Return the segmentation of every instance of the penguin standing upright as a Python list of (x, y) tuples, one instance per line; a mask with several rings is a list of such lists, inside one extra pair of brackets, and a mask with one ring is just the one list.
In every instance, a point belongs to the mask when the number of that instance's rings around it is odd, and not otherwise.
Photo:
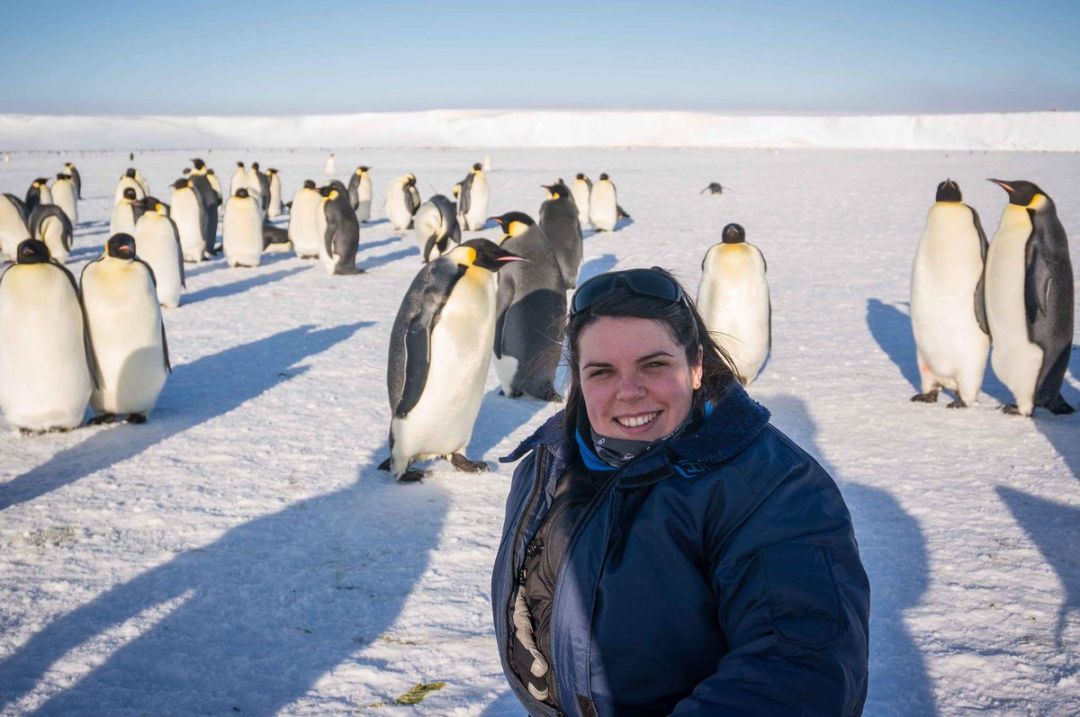
[(462, 453), (469, 443), (482, 400), (492, 352), (496, 302), (496, 281), (494, 273), (510, 262), (521, 259), (486, 239), (473, 239), (453, 248), (449, 254), (422, 266), (404, 296), (392, 328), (388, 358), (387, 384), (391, 413), (389, 437), (391, 455), (379, 468), (390, 471), (398, 481), (419, 481), (424, 473), (409, 468), (414, 461), (436, 456), (449, 457), (456, 469), (468, 471), (486, 470), (485, 464), (468, 460)]
[(231, 267), (259, 267), (264, 246), (262, 210), (257, 197), (251, 196), (246, 188), (240, 188), (225, 204), (224, 218), (222, 234), (222, 244), (227, 264)]
[(977, 211), (963, 203), (959, 185), (948, 179), (938, 185), (935, 202), (929, 211), (925, 228), (917, 249), (911, 279), (911, 318), (921, 382), (921, 392), (913, 397), (913, 401), (936, 402), (941, 387), (954, 391), (957, 397), (948, 407), (959, 408), (974, 404), (981, 386), (990, 345), (983, 292), (983, 270), (988, 245)]
[(28, 217), (24, 215), (24, 206), (20, 200), (12, 195), (0, 194), (0, 251), (8, 260), (13, 262), (17, 260), (17, 249), (20, 243), (31, 237), (27, 221)]
[(93, 367), (85, 316), (75, 279), (67, 269), (50, 258), (47, 246), (38, 240), (26, 239), (17, 248), (17, 263), (8, 267), (0, 277), (0, 410), (8, 423), (25, 431), (68, 430), (81, 424), (93, 387)]
[(268, 175), (262, 171), (258, 162), (253, 162), (248, 173), (248, 186), (249, 194), (253, 196), (257, 195), (262, 210), (264, 214), (267, 212), (270, 200), (270, 184)]
[(420, 205), (415, 187), (416, 179), (414, 175), (409, 174), (393, 179), (387, 189), (385, 204), (385, 209), (392, 226), (397, 230), (401, 231), (411, 227), (414, 214)]
[(26, 208), (28, 212), (32, 212), (40, 204), (53, 204), (52, 194), (47, 182), (47, 178), (37, 178), (31, 184), (27, 191), (25, 201)]
[(1031, 417), (1036, 407), (1044, 407), (1056, 414), (1073, 413), (1075, 409), (1065, 402), (1060, 391), (1069, 361), (1073, 337), (1074, 287), (1067, 237), (1051, 198), (1036, 185), (1028, 181), (992, 180), (1009, 194), (1009, 200), (987, 253), (984, 282), (987, 320), (993, 344), (991, 363), (995, 373), (1013, 394), (1017, 404), (1004, 406), (1005, 412)]
[(590, 199), (592, 186), (591, 180), (583, 173), (577, 173), (574, 182), (572, 189), (572, 195), (577, 206), (579, 223), (583, 225), (589, 222)]
[(207, 178), (209, 169), (201, 158), (192, 159), (193, 168), (189, 175), (192, 186), (199, 194), (206, 210), (203, 216), (205, 224), (204, 231), (204, 241), (207, 253), (211, 255), (216, 252), (216, 244), (218, 224), (218, 212), (221, 202)]
[(135, 188), (129, 186), (124, 189), (123, 195), (113, 208), (110, 218), (110, 235), (120, 233), (133, 234), (136, 222), (143, 209), (142, 203)]
[(70, 162), (65, 162), (65, 171), (70, 177), (75, 188), (76, 198), (81, 200), (83, 197), (81, 191), (81, 176), (78, 170), (74, 164)]
[(560, 269), (566, 290), (575, 288), (583, 254), (583, 242), (577, 207), (568, 186), (560, 178), (554, 185), (544, 185), (550, 197), (541, 205), (539, 216), (539, 225), (549, 242)]
[(461, 244), (461, 234), (455, 204), (442, 194), (436, 194), (419, 207), (413, 218), (413, 228), (423, 262), (427, 262), (448, 252), (452, 247), (451, 243)]
[(64, 211), (73, 226), (78, 225), (77, 199), (76, 198), (77, 192), (70, 175), (62, 173), (56, 175), (51, 188), (53, 203)]
[(176, 225), (184, 261), (198, 263), (211, 256), (205, 242), (205, 233), (206, 221), (204, 215), (207, 209), (203, 203), (201, 195), (195, 190), (189, 179), (179, 178), (172, 186), (169, 215)]
[(589, 221), (597, 231), (614, 231), (619, 215), (616, 188), (606, 173), (602, 173), (597, 183), (591, 188), (589, 204)]
[(139, 258), (146, 262), (153, 272), (156, 284), (156, 293), (160, 304), (167, 308), (176, 308), (180, 303), (181, 291), (185, 284), (182, 249), (176, 223), (169, 217), (169, 208), (155, 198), (147, 197), (144, 201), (147, 207), (146, 212), (138, 219), (134, 237)]
[(567, 310), (566, 285), (559, 263), (543, 230), (527, 215), (521, 212), (509, 212), (494, 219), (504, 231), (501, 248), (527, 260), (507, 267), (498, 273), (497, 305), (494, 344), (495, 366), (503, 394), (510, 398), (527, 395), (546, 401), (562, 401), (554, 386), (555, 374), (561, 356), (562, 330)]
[(487, 219), (487, 214), (490, 197), (490, 188), (481, 163), (475, 163), (469, 173), (461, 183), (460, 195), (458, 199), (458, 211), (460, 223), (465, 230), (476, 231), (483, 229)]
[(365, 222), (369, 220), (371, 216), (372, 185), (369, 173), (371, 168), (367, 166), (359, 166), (354, 172), (348, 187), (350, 201), (355, 211), (358, 221)]
[(332, 151), (328, 157), (324, 169), (324, 174), (328, 177), (333, 178), (336, 173), (336, 162), (334, 153)]
[(134, 177), (139, 186), (143, 190), (140, 199), (151, 194), (150, 186), (148, 181), (138, 168), (135, 168), (135, 173)]
[(319, 257), (325, 245), (323, 233), (325, 229), (325, 216), (321, 223), (317, 218), (322, 213), (322, 197), (313, 180), (307, 179), (293, 197), (289, 215), (287, 235), (297, 256), (305, 259)]
[(126, 233), (110, 236), (104, 255), (86, 265), (81, 276), (81, 290), (97, 372), (97, 384), (89, 400), (96, 413), (93, 423), (110, 423), (120, 416), (130, 423), (144, 423), (155, 405), (170, 371), (165, 332), (152, 269), (136, 255), (136, 240)]
[(247, 173), (244, 161), (239, 161), (236, 163), (237, 167), (234, 171), (230, 181), (229, 192), (229, 196), (234, 195), (236, 190), (242, 187), (247, 188)]
[(359, 242), (359, 225), (352, 207), (348, 201), (347, 192), (339, 182), (335, 181), (321, 190), (322, 201), (321, 208), (325, 223), (320, 256), (328, 274), (348, 275), (364, 273), (364, 270), (354, 266)]
[(745, 231), (741, 225), (733, 223), (725, 226), (722, 232), (722, 241), (709, 249), (702, 263), (703, 272), (698, 294), (698, 307), (705, 325), (732, 359), (736, 370), (744, 385), (752, 383), (766, 360), (771, 346), (771, 308), (769, 288), (766, 277), (767, 264), (759, 248), (745, 241)]
[(66, 262), (72, 248), (74, 229), (67, 215), (59, 206), (51, 204), (40, 204), (31, 213), (29, 225), (31, 236), (45, 243), (49, 249), (51, 258), (60, 263)]
[[(208, 168), (207, 170), (206, 177), (214, 192), (216, 200), (219, 204), (222, 202), (223, 198), (221, 183), (213, 168)], [(147, 187), (147, 195), (152, 194)]]
[(281, 216), (283, 212), (282, 203), (282, 193), (280, 177), (277, 168), (268, 168), (267, 173), (268, 181), (269, 201), (267, 209), (267, 217), (272, 219)]
[(125, 172), (118, 180), (114, 195), (114, 206), (122, 201), (127, 193), (126, 190), (130, 189), (134, 191), (136, 200), (143, 198), (146, 193), (142, 184), (137, 180), (135, 168), (128, 168)]

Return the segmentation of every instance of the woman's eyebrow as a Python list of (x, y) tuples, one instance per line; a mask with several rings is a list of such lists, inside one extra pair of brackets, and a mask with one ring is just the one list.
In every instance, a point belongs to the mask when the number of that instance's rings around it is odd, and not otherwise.
[[(672, 354), (669, 352), (664, 350), (660, 350), (641, 357), (636, 360), (636, 363), (642, 363), (658, 357), (666, 357), (671, 358)], [(613, 364), (601, 361), (592, 361), (582, 366), (582, 368), (599, 367), (611, 367)]]

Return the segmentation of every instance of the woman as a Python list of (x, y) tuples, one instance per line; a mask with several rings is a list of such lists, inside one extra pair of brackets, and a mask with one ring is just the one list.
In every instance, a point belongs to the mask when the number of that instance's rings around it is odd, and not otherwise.
[(768, 411), (747, 396), (683, 288), (665, 271), (655, 268), (606, 273), (583, 283), (574, 294), (566, 332), (571, 376), (566, 410), (550, 420), (503, 461), (526, 457), (516, 470), (507, 503), (507, 517), (493, 577), (493, 607), (502, 665), (518, 698), (532, 715), (572, 715), (576, 717), (679, 715), (860, 715), (867, 688), (869, 585), (859, 557), (848, 511), (834, 482), (818, 464), (768, 423)]

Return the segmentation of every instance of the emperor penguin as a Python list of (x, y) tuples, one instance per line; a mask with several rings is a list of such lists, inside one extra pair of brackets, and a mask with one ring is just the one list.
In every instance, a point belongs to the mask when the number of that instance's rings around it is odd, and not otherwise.
[(770, 294), (766, 276), (767, 264), (760, 250), (746, 241), (744, 227), (732, 222), (723, 228), (721, 241), (707, 251), (702, 264), (703, 272), (698, 293), (698, 307), (705, 325), (732, 359), (737, 373), (744, 385), (749, 385), (755, 380), (769, 353), (771, 344), (771, 311)]
[(259, 266), (264, 245), (263, 232), (263, 217), (258, 198), (250, 195), (246, 188), (240, 188), (225, 204), (224, 219), (222, 235), (222, 245), (227, 264), (234, 268), (239, 266), (252, 267)]
[[(214, 192), (217, 200), (220, 204), (223, 198), (221, 183), (213, 168), (208, 168), (207, 170), (206, 177)], [(147, 195), (152, 194), (147, 186)]]
[(30, 232), (32, 237), (44, 242), (49, 249), (51, 258), (60, 263), (66, 262), (71, 250), (73, 239), (73, 226), (67, 215), (59, 206), (51, 204), (40, 204), (32, 212), (30, 218)]
[(455, 204), (442, 194), (436, 194), (420, 206), (413, 218), (413, 226), (422, 261), (427, 262), (447, 253), (455, 245), (461, 243), (461, 234)]
[(1069, 361), (1073, 336), (1074, 286), (1066, 233), (1056, 214), (1055, 204), (1045, 192), (1032, 182), (990, 179), (1008, 193), (1009, 200), (988, 250), (985, 271), (985, 298), (987, 319), (992, 340), (991, 364), (996, 374), (1013, 394), (1016, 404), (1004, 406), (1004, 412), (1031, 417), (1036, 407), (1044, 407), (1056, 414), (1073, 413), (1075, 409), (1065, 402), (1060, 390)]
[(911, 318), (921, 382), (921, 393), (912, 397), (912, 401), (935, 402), (941, 389), (945, 388), (956, 393), (956, 399), (948, 405), (952, 408), (962, 408), (976, 401), (982, 382), (990, 346), (983, 290), (983, 271), (987, 248), (987, 241), (977, 211), (962, 202), (962, 194), (957, 183), (948, 179), (938, 185), (935, 202), (929, 210), (926, 225), (917, 249), (911, 278)]
[(577, 207), (579, 223), (583, 225), (589, 222), (590, 199), (592, 186), (591, 180), (583, 173), (577, 173), (574, 182), (571, 192)]
[(65, 172), (70, 176), (76, 192), (76, 198), (81, 200), (83, 197), (81, 191), (81, 176), (75, 165), (71, 162), (65, 162)]
[(127, 187), (119, 201), (114, 206), (110, 218), (110, 235), (120, 233), (133, 234), (136, 222), (143, 209), (142, 203), (137, 190), (133, 187)]
[[(126, 190), (130, 189), (134, 191), (136, 200), (141, 199), (146, 195), (143, 185), (137, 180), (135, 168), (128, 168), (125, 172), (118, 180), (114, 196), (114, 205), (118, 204), (125, 198)], [(112, 234), (117, 232), (111, 232)]]
[(147, 210), (137, 221), (134, 238), (139, 258), (147, 264), (153, 272), (156, 283), (156, 292), (159, 304), (167, 308), (176, 308), (180, 303), (181, 292), (185, 285), (184, 259), (177, 226), (169, 215), (169, 208), (154, 197), (146, 197)]
[(56, 175), (51, 187), (53, 203), (64, 211), (73, 226), (78, 225), (77, 201), (76, 197), (77, 192), (70, 175), (62, 173)]
[(270, 181), (268, 175), (262, 171), (258, 162), (253, 162), (248, 174), (248, 188), (250, 194), (257, 194), (264, 214), (267, 212), (270, 200)]
[(721, 195), (726, 188), (729, 192), (731, 191), (729, 187), (725, 187), (718, 182), (710, 182), (706, 187), (699, 192), (699, 195), (704, 194), (707, 190), (712, 195)]
[(25, 206), (18, 198), (8, 194), (0, 194), (0, 251), (6, 259), (13, 262), (17, 260), (17, 248), (21, 242), (31, 238), (27, 221), (28, 217), (24, 213)]
[(402, 301), (391, 331), (387, 370), (387, 384), (391, 415), (389, 438), (391, 455), (379, 468), (390, 471), (397, 480), (405, 482), (421, 480), (423, 471), (410, 469), (412, 462), (436, 456), (448, 457), (456, 468), (469, 472), (488, 469), (485, 463), (468, 460), (463, 453), (469, 442), (481, 404), (493, 346), (497, 290), (495, 273), (511, 262), (522, 259), (486, 239), (473, 239), (454, 248), (446, 255), (424, 265), (413, 280)]
[(282, 194), (281, 181), (277, 168), (268, 168), (267, 173), (268, 181), (269, 203), (267, 209), (267, 217), (273, 219), (283, 215)]
[(392, 226), (398, 231), (402, 231), (411, 227), (414, 215), (420, 204), (415, 186), (416, 180), (415, 175), (409, 174), (393, 179), (387, 189), (385, 204), (385, 209)]
[[(288, 236), (298, 257), (305, 259), (320, 257), (320, 248), (324, 246), (324, 238), (320, 230), (320, 223), (316, 217), (322, 213), (322, 197), (313, 180), (307, 179), (294, 196), (289, 215)], [(325, 225), (325, 216), (321, 224)]]
[(209, 168), (201, 158), (192, 158), (193, 167), (189, 175), (192, 186), (201, 197), (203, 204), (206, 209), (204, 216), (204, 240), (208, 253), (215, 253), (218, 224), (218, 212), (221, 202), (207, 178)]
[(329, 275), (348, 275), (364, 273), (364, 270), (355, 266), (356, 257), (359, 241), (359, 225), (352, 207), (348, 201), (347, 190), (343, 191), (340, 182), (335, 181), (319, 191), (322, 197), (321, 210), (324, 219), (323, 240), (319, 255)]
[(358, 221), (365, 222), (369, 220), (371, 216), (372, 184), (369, 172), (372, 167), (366, 166), (360, 166), (355, 170), (348, 186), (350, 201), (354, 208)]
[(176, 225), (184, 261), (198, 263), (211, 256), (213, 247), (208, 247), (205, 241), (205, 233), (206, 221), (204, 215), (207, 210), (200, 195), (193, 187), (190, 179), (181, 178), (176, 180), (172, 186), (170, 205), (170, 217)]
[(136, 181), (142, 189), (142, 196), (144, 197), (151, 194), (150, 186), (148, 181), (138, 168), (135, 168), (135, 179)]
[(336, 173), (336, 162), (334, 153), (332, 151), (328, 157), (324, 169), (324, 174), (328, 177), (333, 178)]
[(0, 410), (9, 424), (28, 432), (71, 429), (81, 424), (94, 386), (93, 356), (84, 312), (75, 278), (66, 268), (51, 259), (46, 244), (34, 239), (26, 239), (17, 248), (17, 263), (8, 267), (0, 277)]
[(541, 206), (539, 214), (539, 225), (549, 242), (559, 267), (565, 289), (574, 289), (577, 284), (577, 279), (583, 255), (583, 241), (577, 206), (570, 190), (561, 178), (553, 185), (543, 185), (548, 193), (548, 198)]
[(493, 350), (496, 370), (503, 394), (511, 399), (527, 395), (545, 401), (562, 401), (554, 386), (555, 374), (561, 356), (562, 342), (562, 329), (567, 311), (566, 284), (561, 268), (543, 229), (524, 213), (514, 211), (493, 218), (505, 232), (500, 247), (526, 260), (509, 266), (498, 273), (496, 318)]
[(26, 195), (25, 203), (27, 211), (31, 212), (40, 204), (52, 204), (53, 202), (51, 191), (48, 185), (47, 178), (42, 177), (34, 180), (28, 189)]
[(156, 290), (154, 271), (136, 255), (136, 240), (126, 233), (110, 236), (102, 256), (86, 265), (81, 276), (81, 289), (97, 372), (97, 383), (89, 401), (96, 414), (93, 423), (110, 423), (122, 416), (128, 423), (144, 423), (156, 403), (170, 370), (165, 330)]
[(237, 168), (235, 169), (230, 181), (229, 196), (232, 196), (236, 190), (242, 187), (247, 187), (247, 174), (245, 164), (243, 161), (237, 161)]
[(589, 221), (597, 231), (614, 231), (618, 218), (618, 209), (616, 188), (606, 173), (602, 173), (597, 183), (591, 188), (589, 204)]
[(465, 230), (476, 231), (483, 229), (487, 219), (487, 214), (490, 197), (490, 188), (481, 163), (475, 163), (469, 173), (461, 183), (460, 195), (458, 199), (458, 211), (460, 223)]

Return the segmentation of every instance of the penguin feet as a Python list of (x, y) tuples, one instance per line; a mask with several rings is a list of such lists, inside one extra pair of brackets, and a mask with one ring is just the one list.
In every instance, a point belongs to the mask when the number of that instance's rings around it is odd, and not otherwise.
[(960, 398), (958, 396), (955, 400), (947, 404), (947, 408), (952, 409), (966, 408), (967, 404)]
[(460, 471), (473, 473), (491, 470), (490, 468), (484, 461), (472, 461), (468, 459), (461, 453), (455, 453), (451, 455), (450, 460), (453, 466)]
[(402, 483), (416, 483), (421, 482), (425, 474), (423, 470), (413, 469), (411, 470), (406, 470), (402, 475), (397, 478), (397, 482)]
[(142, 424), (146, 423), (147, 419), (147, 415), (143, 413), (130, 413), (125, 418), (125, 422), (131, 424)]
[(1046, 404), (1046, 408), (1056, 415), (1067, 415), (1075, 413), (1077, 411), (1071, 405), (1067, 403), (1059, 392), (1050, 402)]
[(387, 457), (383, 462), (378, 465), (377, 470), (383, 471), (390, 472), (390, 467), (391, 457)]
[(105, 425), (113, 423), (117, 420), (117, 415), (110, 413), (93, 416), (89, 421), (89, 425)]
[(336, 267), (333, 273), (340, 275), (355, 275), (367, 273), (365, 269), (354, 266), (347, 266)]
[(939, 391), (935, 389), (927, 392), (914, 395), (911, 399), (912, 402), (935, 403), (938, 399)]
[(1006, 404), (1001, 407), (1001, 410), (1004, 414), (1009, 415), (1021, 416), (1024, 415), (1019, 409), (1016, 404)]

